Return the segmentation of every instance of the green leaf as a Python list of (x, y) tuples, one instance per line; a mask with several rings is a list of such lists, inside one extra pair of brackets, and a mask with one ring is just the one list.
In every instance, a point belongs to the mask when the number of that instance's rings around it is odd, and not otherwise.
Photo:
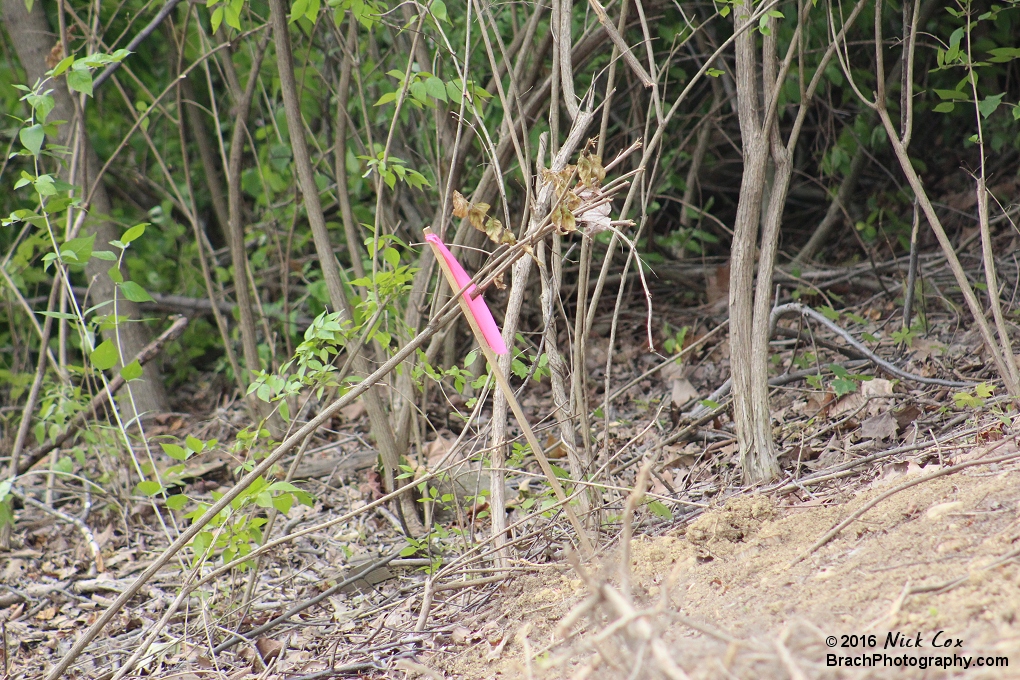
[(45, 139), (45, 133), (42, 125), (37, 124), (21, 129), (19, 133), (19, 139), (25, 147), (34, 156), (38, 156), (41, 151), (42, 145)]
[(36, 313), (42, 316), (65, 320), (76, 320), (77, 317), (73, 314), (64, 312), (42, 311)]
[(273, 497), (272, 503), (273, 507), (278, 511), (286, 515), (293, 505), (294, 501), (293, 495), (288, 494)]
[(951, 113), (955, 108), (955, 104), (951, 102), (944, 102), (935, 106), (933, 110), (940, 113)]
[(189, 435), (186, 438), (185, 442), (188, 448), (196, 453), (202, 452), (205, 448), (205, 444), (199, 439), (193, 436)]
[(75, 61), (74, 55), (70, 55), (61, 60), (53, 70), (49, 73), (53, 78), (63, 74)]
[(673, 520), (673, 515), (669, 508), (665, 504), (657, 500), (655, 500), (648, 503), (648, 508), (652, 513), (661, 518), (669, 520)]
[(960, 44), (964, 35), (965, 31), (964, 27), (959, 27), (950, 35), (949, 48), (946, 53), (946, 62), (949, 63), (956, 61), (959, 57), (961, 53)]
[(428, 92), (425, 84), (420, 81), (415, 81), (410, 86), (410, 92), (413, 98), (423, 103), (427, 100)]
[(442, 0), (434, 0), (429, 7), (429, 9), (432, 14), (437, 20), (450, 23), (447, 8), (445, 2)]
[(382, 258), (395, 270), (399, 265), (400, 257), (399, 252), (394, 248), (387, 247), (382, 252)]
[(986, 96), (982, 101), (978, 103), (978, 108), (983, 118), (988, 119), (1000, 105), (1005, 94), (1006, 93), (998, 93), (1000, 94)]
[(709, 399), (704, 399), (699, 403), (707, 408), (712, 409), (717, 409), (721, 406), (719, 403), (713, 400)]
[(381, 106), (394, 101), (397, 99), (397, 93), (395, 90), (394, 92), (384, 93), (377, 101), (373, 106)]
[(157, 481), (141, 481), (136, 487), (135, 491), (145, 496), (150, 497), (157, 495), (162, 490), (162, 486)]
[(1006, 63), (1020, 56), (1020, 48), (1008, 47), (989, 49), (989, 54), (994, 55), (988, 60), (993, 63)]
[(836, 311), (830, 306), (819, 307), (818, 311), (822, 313), (828, 320), (833, 321), (838, 320), (840, 316), (840, 312)]
[(132, 281), (126, 281), (119, 286), (122, 293), (127, 299), (133, 302), (147, 302), (154, 301), (152, 297), (138, 284)]
[(847, 312), (845, 316), (855, 323), (863, 325), (867, 324), (867, 320), (859, 315), (852, 312)]
[(91, 73), (85, 69), (75, 69), (69, 71), (66, 77), (67, 85), (70, 90), (83, 93), (91, 97), (93, 93), (93, 81)]
[(320, 0), (309, 0), (307, 8), (303, 16), (313, 23), (316, 21), (317, 15), (321, 7), (321, 4)]
[(143, 235), (146, 227), (148, 223), (141, 223), (130, 228), (123, 234), (119, 240), (124, 244), (128, 244), (132, 242)]
[(61, 256), (66, 257), (65, 253), (73, 253), (73, 263), (83, 265), (87, 263), (92, 257), (95, 234), (83, 237), (80, 237), (66, 241), (61, 247)]
[(969, 95), (966, 93), (959, 90), (955, 90), (935, 89), (934, 91), (942, 100), (959, 101), (965, 101), (969, 100)]
[(459, 105), (462, 100), (462, 94), (461, 89), (455, 82), (447, 82), (446, 85), (448, 100), (453, 103)]
[(102, 343), (91, 353), (90, 358), (93, 365), (97, 370), (106, 370), (111, 368), (116, 365), (119, 359), (119, 354), (117, 349), (112, 340), (107, 340)]
[(214, 34), (218, 31), (223, 19), (224, 10), (223, 6), (219, 6), (212, 12), (211, 19), (211, 27)]
[(841, 397), (855, 391), (857, 388), (858, 383), (851, 379), (839, 377), (835, 379), (830, 383), (837, 397)]
[(116, 284), (122, 284), (124, 281), (123, 275), (118, 266), (113, 266), (108, 270), (108, 274), (111, 280)]
[(291, 8), (291, 14), (289, 22), (290, 23), (297, 21), (300, 17), (304, 16), (309, 5), (309, 0), (296, 0)]
[(228, 26), (238, 30), (241, 28), (240, 19), (240, 11), (243, 7), (243, 0), (239, 2), (235, 0), (229, 0), (224, 7), (224, 19)]
[(171, 458), (175, 460), (184, 461), (189, 457), (189, 453), (182, 447), (176, 444), (160, 443), (160, 445), (165, 453)]
[(428, 94), (438, 100), (445, 102), (447, 101), (446, 86), (442, 80), (434, 76), (430, 76), (425, 82), (425, 87)]
[(188, 502), (188, 497), (183, 494), (175, 494), (167, 498), (166, 503), (167, 507), (172, 510), (181, 510)]
[(139, 378), (143, 375), (143, 370), (138, 360), (136, 359), (122, 368), (120, 372), (121, 377), (126, 381), (130, 381)]

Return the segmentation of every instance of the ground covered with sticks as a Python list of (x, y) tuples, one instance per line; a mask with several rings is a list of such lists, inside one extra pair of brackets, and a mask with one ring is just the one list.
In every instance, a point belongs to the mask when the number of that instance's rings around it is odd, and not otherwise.
[[(723, 384), (729, 370), (726, 322), (714, 304), (676, 314), (662, 326), (688, 332), (656, 337), (656, 352), (646, 350), (640, 313), (616, 315), (619, 335), (608, 394), (604, 387), (608, 340), (593, 341), (587, 356), (593, 401), (604, 409), (592, 415), (600, 466), (588, 490), (589, 526), (600, 528), (598, 554), (579, 557), (567, 522), (554, 508), (531, 456), (512, 461), (508, 481), (510, 560), (501, 566), (493, 559), (482, 460), (486, 412), (466, 426), (459, 394), (437, 400), (428, 417), (436, 429), (417, 443), (413, 474), (447, 471), (422, 509), (434, 532), (425, 539), (406, 540), (399, 519), (381, 499), (381, 484), (362, 406), (353, 404), (277, 471), (312, 498), (283, 512), (250, 510), (265, 543), (245, 569), (224, 569), (225, 557), (196, 567), (188, 550), (146, 582), (72, 667), (72, 676), (224, 678), (417, 677), (739, 677), (1008, 677), (1019, 663), (1020, 462), (1012, 404), (992, 392), (976, 334), (931, 311), (928, 327), (892, 338), (894, 309), (875, 298), (836, 314), (796, 309), (776, 322), (772, 400), (784, 479), (763, 488), (743, 488)], [(40, 474), (27, 476), (56, 511), (28, 502), (20, 508), (0, 580), (5, 669), (12, 677), (39, 678), (165, 548), (186, 517), (161, 502), (72, 493), (74, 485)], [(162, 415), (148, 423), (149, 440), (217, 440), (174, 474), (190, 497), (211, 501), (237, 478), (239, 462), (226, 445), (246, 422), (238, 403), (218, 402), (211, 383), (186, 396), (201, 412)], [(549, 429), (548, 379), (532, 375), (524, 385), (523, 404), (541, 432)], [(564, 456), (551, 436), (549, 454), (555, 463)], [(922, 260), (937, 282), (938, 260)], [(851, 270), (823, 272), (833, 280)]]

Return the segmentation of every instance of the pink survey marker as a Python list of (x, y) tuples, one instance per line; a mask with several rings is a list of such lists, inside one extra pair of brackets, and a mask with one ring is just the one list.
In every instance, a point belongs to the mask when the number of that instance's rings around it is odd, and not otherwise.
[[(479, 294), (476, 288), (472, 283), (465, 292), (463, 298), (488, 344), (496, 354), (506, 354), (508, 350), (503, 340), (499, 329), (492, 315), (481, 294)], [(433, 233), (428, 233), (424, 238), (438, 251), (445, 260), (454, 276), (458, 292), (470, 283), (471, 278), (439, 237)]]

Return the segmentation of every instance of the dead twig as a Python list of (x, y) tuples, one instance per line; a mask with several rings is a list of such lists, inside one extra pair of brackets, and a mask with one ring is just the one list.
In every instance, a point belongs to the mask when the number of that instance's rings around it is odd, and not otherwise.
[(325, 590), (316, 596), (295, 605), (282, 614), (259, 626), (249, 631), (244, 635), (235, 635), (214, 648), (212, 653), (217, 654), (239, 643), (261, 635), (284, 623), (292, 617), (326, 599), (336, 593), (362, 579), (368, 574), (387, 565), (400, 556), (400, 551), (396, 551), (385, 557), (366, 564), (353, 575)]
[(12, 486), (10, 489), (10, 493), (27, 505), (34, 507), (54, 517), (63, 522), (73, 525), (81, 533), (92, 556), (92, 560), (88, 573), (89, 578), (95, 577), (97, 573), (105, 571), (101, 550), (90, 527), (80, 519), (59, 510), (37, 500), (30, 495)]

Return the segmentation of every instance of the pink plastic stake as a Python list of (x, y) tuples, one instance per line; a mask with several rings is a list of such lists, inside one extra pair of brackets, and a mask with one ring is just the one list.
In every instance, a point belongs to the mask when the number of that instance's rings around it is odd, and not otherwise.
[[(467, 305), (486, 341), (494, 352), (499, 355), (506, 354), (508, 350), (502, 338), (500, 330), (482, 296), (472, 283), (464, 293), (463, 298)], [(458, 292), (470, 283), (471, 278), (439, 237), (433, 233), (426, 233), (425, 238), (443, 258), (452, 273), (455, 280)]]

